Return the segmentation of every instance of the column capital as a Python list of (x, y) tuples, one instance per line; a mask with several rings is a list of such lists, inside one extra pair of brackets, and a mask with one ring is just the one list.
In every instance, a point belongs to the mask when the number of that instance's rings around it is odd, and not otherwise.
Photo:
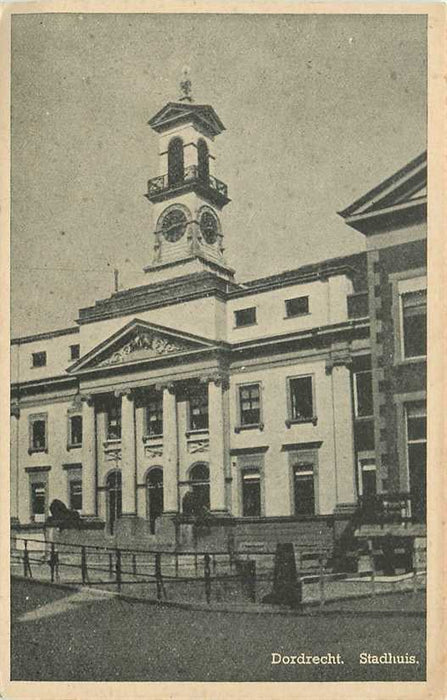
[(114, 391), (114, 396), (117, 398), (128, 397), (126, 398), (130, 401), (134, 400), (135, 396), (135, 393), (133, 389), (129, 388), (124, 388), (122, 389), (118, 389)]
[(200, 376), (200, 382), (210, 384), (208, 383), (212, 383), (217, 387), (221, 386), (223, 390), (224, 389), (228, 389), (229, 385), (229, 379), (228, 375), (218, 372), (210, 374), (205, 374)]
[(92, 407), (94, 404), (94, 395), (92, 394), (80, 394), (81, 402), (87, 403), (86, 404), (90, 407)]
[(347, 349), (334, 352), (331, 352), (330, 356), (326, 360), (325, 371), (327, 375), (332, 374), (334, 367), (343, 367), (350, 368), (352, 364), (352, 357), (350, 351)]
[(16, 403), (10, 405), (10, 415), (11, 417), (20, 418), (20, 406)]
[(157, 391), (164, 391), (165, 389), (170, 393), (168, 394), (174, 395), (175, 393), (175, 385), (173, 382), (169, 382), (165, 381), (167, 382), (162, 382), (154, 384)]

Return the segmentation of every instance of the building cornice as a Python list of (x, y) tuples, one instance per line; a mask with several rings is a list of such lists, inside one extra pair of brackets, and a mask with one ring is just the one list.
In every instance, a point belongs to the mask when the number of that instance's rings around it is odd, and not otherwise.
[(78, 326), (68, 328), (45, 332), (34, 334), (32, 335), (19, 337), (11, 339), (11, 345), (18, 345), (42, 340), (46, 340), (66, 335), (74, 334), (78, 334), (80, 330), (79, 326)]

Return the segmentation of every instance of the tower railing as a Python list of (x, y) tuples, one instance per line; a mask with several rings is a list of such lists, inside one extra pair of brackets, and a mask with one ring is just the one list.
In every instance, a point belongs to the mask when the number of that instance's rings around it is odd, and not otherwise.
[(210, 175), (204, 177), (202, 173), (200, 173), (197, 165), (190, 165), (185, 168), (183, 172), (183, 177), (179, 177), (173, 178), (166, 174), (152, 178), (148, 182), (148, 195), (153, 196), (169, 190), (179, 188), (184, 185), (198, 183), (215, 191), (226, 198), (228, 197), (228, 188), (226, 184), (215, 177)]

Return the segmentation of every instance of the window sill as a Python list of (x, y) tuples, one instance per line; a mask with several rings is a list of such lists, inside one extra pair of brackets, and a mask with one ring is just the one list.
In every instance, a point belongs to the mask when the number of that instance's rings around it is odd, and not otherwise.
[(103, 447), (106, 448), (117, 447), (121, 445), (121, 438), (112, 438), (110, 439), (106, 439), (103, 444)]
[(310, 417), (306, 417), (294, 419), (286, 419), (285, 424), (287, 428), (289, 428), (293, 425), (303, 424), (308, 423), (312, 423), (313, 426), (316, 426), (318, 421), (318, 417), (317, 416), (314, 416)]
[(46, 447), (42, 448), (29, 448), (28, 450), (28, 454), (30, 455), (36, 453), (48, 453), (48, 448)]
[(163, 440), (163, 433), (159, 434), (156, 434), (144, 435), (142, 439), (144, 443), (151, 442), (151, 441), (155, 442), (159, 442)]
[(77, 449), (82, 448), (82, 443), (78, 443), (74, 444), (67, 444), (67, 451), (69, 451), (73, 449)]
[(396, 360), (395, 359), (394, 365), (410, 365), (414, 363), (419, 363), (428, 361), (427, 360), (427, 355), (421, 355), (423, 356), (418, 356), (406, 358), (400, 358)]
[(239, 425), (234, 428), (234, 432), (237, 434), (244, 430), (258, 429), (261, 431), (265, 430), (264, 429), (264, 424), (262, 423), (257, 423), (255, 424)]
[(283, 320), (286, 320), (299, 318), (306, 317), (311, 315), (311, 312), (303, 312), (305, 313), (301, 313), (292, 315), (287, 315), (283, 317)]
[(243, 329), (246, 328), (256, 326), (259, 324), (256, 322), (252, 323), (250, 323), (239, 325), (235, 325), (233, 326), (233, 330)]
[(372, 414), (368, 415), (362, 416), (355, 415), (355, 420), (358, 421), (363, 422), (361, 421), (366, 421), (370, 420), (374, 418), (374, 415)]
[(204, 435), (208, 435), (209, 433), (209, 428), (203, 428), (199, 429), (195, 429), (187, 430), (185, 434), (187, 438), (192, 437)]

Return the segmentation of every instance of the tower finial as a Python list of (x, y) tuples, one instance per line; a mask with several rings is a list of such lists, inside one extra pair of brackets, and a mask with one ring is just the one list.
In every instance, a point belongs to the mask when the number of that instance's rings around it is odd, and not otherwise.
[(180, 82), (181, 92), (180, 101), (186, 101), (191, 102), (193, 101), (192, 94), (192, 83), (189, 76), (190, 74), (190, 68), (185, 65), (182, 70), (182, 78)]

